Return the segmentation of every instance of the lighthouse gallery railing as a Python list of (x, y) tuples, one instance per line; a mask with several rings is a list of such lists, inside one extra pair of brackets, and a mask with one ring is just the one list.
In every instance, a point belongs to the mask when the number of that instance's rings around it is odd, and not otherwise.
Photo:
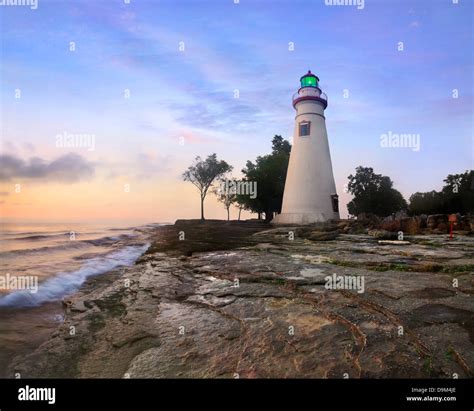
[(297, 92), (293, 94), (292, 100), (293, 102), (298, 99), (302, 97), (309, 97), (311, 96), (318, 97), (323, 100), (327, 102), (328, 100), (327, 95), (323, 92), (321, 92), (319, 96), (317, 95), (308, 94), (306, 95), (301, 95)]

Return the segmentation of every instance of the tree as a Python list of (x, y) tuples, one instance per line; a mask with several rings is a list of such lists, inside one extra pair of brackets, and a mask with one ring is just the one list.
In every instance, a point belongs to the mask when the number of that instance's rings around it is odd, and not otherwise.
[[(219, 202), (223, 204), (227, 212), (227, 221), (231, 220), (230, 219), (230, 208), (232, 204), (236, 202), (237, 197), (236, 193), (232, 192), (226, 192), (226, 185), (227, 179), (220, 179), (219, 183), (221, 183), (219, 187), (214, 188), (213, 192), (216, 196)], [(240, 219), (240, 211), (239, 213), (239, 221)]]
[(199, 156), (195, 158), (195, 162), (183, 174), (184, 181), (189, 181), (198, 188), (200, 192), (201, 208), (201, 220), (204, 220), (204, 200), (208, 191), (215, 179), (220, 177), (232, 170), (232, 166), (222, 160), (218, 161), (215, 152), (203, 160)]
[(272, 140), (272, 154), (257, 157), (255, 163), (251, 161), (247, 161), (246, 166), (242, 171), (244, 175), (244, 181), (252, 182), (256, 182), (258, 195), (253, 199), (245, 195), (237, 195), (237, 201), (243, 208), (259, 214), (265, 213), (265, 220), (270, 221), (273, 217), (273, 213), (281, 211), (283, 194), (291, 147), (290, 143), (277, 134)]
[(411, 195), (409, 199), (409, 207), (410, 213), (414, 215), (425, 214), (436, 214), (442, 212), (443, 204), (443, 198), (440, 192), (433, 190), (429, 192), (417, 192)]
[[(243, 208), (244, 208), (243, 204), (239, 204), (238, 202), (237, 206), (238, 210), (238, 221), (242, 220), (241, 219), (241, 213)], [(236, 203), (237, 201), (237, 195), (236, 197)]]
[(474, 171), (470, 170), (460, 174), (448, 175), (443, 181), (446, 183), (441, 192), (443, 200), (443, 206), (442, 208), (444, 213), (458, 213), (465, 214), (470, 212), (474, 212)]
[(273, 139), (272, 140), (272, 153), (286, 153), (289, 157), (289, 155), (291, 151), (291, 145), (288, 140), (283, 139), (283, 137), (279, 135), (275, 135)]
[(474, 212), (474, 172), (473, 170), (458, 174), (449, 175), (443, 180), (445, 185), (440, 192), (434, 190), (429, 192), (421, 193), (414, 193), (410, 198), (410, 212), (413, 214), (430, 214), (453, 213), (459, 213), (464, 214)]
[(348, 177), (349, 181), (348, 190), (354, 197), (347, 205), (350, 215), (357, 215), (361, 213), (372, 213), (381, 216), (386, 216), (407, 207), (407, 204), (400, 192), (392, 188), (393, 183), (389, 177), (375, 174), (372, 168), (360, 166), (356, 168), (356, 174)]

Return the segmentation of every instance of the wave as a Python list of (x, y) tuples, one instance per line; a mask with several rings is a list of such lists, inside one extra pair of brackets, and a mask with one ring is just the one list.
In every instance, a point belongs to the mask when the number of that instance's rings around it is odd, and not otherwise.
[(126, 231), (139, 229), (148, 228), (154, 228), (169, 224), (171, 223), (149, 223), (147, 224), (129, 227), (119, 228), (117, 227), (109, 228), (108, 231)]
[[(53, 231), (25, 231), (21, 232), (17, 231), (2, 231), (0, 235), (6, 240), (32, 240), (46, 238), (60, 237), (65, 236), (69, 236), (70, 232), (75, 230), (57, 230)], [(90, 232), (87, 234), (98, 234), (101, 232)]]
[[(5, 236), (14, 236), (19, 234), (24, 235), (33, 235), (44, 234), (44, 231), (26, 231), (20, 232), (13, 230), (11, 231), (3, 230), (1, 234)], [(55, 231), (51, 231), (47, 232), (50, 234), (63, 233), (66, 231), (62, 230), (58, 231), (57, 230)], [(0, 226), (1, 228), (1, 223)]]
[(12, 250), (0, 252), (0, 257), (17, 256), (39, 253), (48, 252), (67, 250), (79, 248), (87, 246), (85, 243), (77, 241), (71, 241), (65, 244), (39, 247), (27, 249), (22, 249)]
[(0, 256), (21, 255), (25, 255), (33, 253), (36, 253), (60, 251), (79, 248), (92, 245), (95, 246), (111, 246), (121, 241), (137, 237), (137, 234), (123, 234), (118, 236), (107, 236), (95, 239), (81, 240), (69, 240), (65, 243), (52, 245), (33, 248), (12, 250), (0, 252)]
[(130, 238), (137, 237), (137, 234), (121, 234), (123, 235), (115, 236), (107, 236), (96, 239), (84, 240), (79, 240), (82, 242), (98, 246), (109, 245), (111, 245), (118, 241), (119, 241)]
[[(20, 236), (9, 238), (5, 238), (5, 240), (12, 241), (27, 241), (44, 240), (48, 240), (66, 238), (70, 238), (71, 234), (71, 231), (63, 232), (55, 233), (42, 234), (26, 235), (24, 233)], [(87, 232), (85, 233), (75, 232), (75, 236), (90, 236), (100, 234), (103, 232)], [(124, 229), (120, 231), (125, 231)]]
[(61, 233), (59, 234), (40, 234), (23, 236), (10, 238), (9, 240), (16, 241), (20, 241), (39, 240), (45, 239), (60, 238), (69, 236), (69, 233)]
[(70, 272), (63, 272), (40, 283), (36, 293), (24, 290), (13, 291), (7, 295), (0, 297), (0, 307), (13, 307), (17, 308), (38, 306), (44, 303), (58, 300), (77, 291), (88, 277), (102, 274), (122, 266), (128, 266), (134, 263), (138, 257), (144, 253), (150, 245), (148, 244), (138, 246), (128, 246), (102, 257), (93, 258), (83, 265), (80, 269)]

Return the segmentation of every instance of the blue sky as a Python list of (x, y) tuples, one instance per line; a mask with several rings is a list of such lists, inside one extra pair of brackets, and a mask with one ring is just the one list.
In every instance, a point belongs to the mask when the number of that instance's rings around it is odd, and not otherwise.
[[(350, 199), (342, 188), (357, 165), (372, 166), (376, 172), (389, 175), (406, 198), (414, 192), (441, 188), (444, 176), (473, 168), (473, 2), (445, 0), (365, 0), (363, 10), (353, 6), (326, 6), (324, 0), (298, 1), (215, 0), (147, 1), (142, 0), (58, 1), (38, 0), (38, 8), (0, 6), (1, 36), (2, 152), (26, 160), (37, 156), (47, 163), (62, 155), (54, 145), (54, 136), (62, 132), (92, 133), (97, 136), (95, 152), (79, 152), (95, 169), (95, 177), (88, 184), (110, 185), (119, 176), (136, 179), (141, 191), (168, 184), (179, 192), (184, 184), (179, 176), (195, 156), (215, 152), (234, 166), (237, 176), (247, 160), (268, 152), (274, 133), (291, 139), (294, 117), (290, 96), (298, 89), (299, 77), (310, 69), (320, 77), (320, 86), (329, 97), (326, 119), (337, 188), (343, 203)], [(380, 147), (380, 136), (387, 132), (420, 134), (420, 151)], [(197, 217), (199, 209), (175, 206), (175, 214), (167, 212), (154, 218)], [(14, 99), (14, 89), (21, 89), (21, 99)], [(210, 217), (223, 211), (212, 207)], [(123, 98), (125, 89), (130, 90), (130, 99)], [(161, 201), (158, 195), (145, 201)], [(398, 43), (403, 42), (404, 51), (398, 51)], [(452, 98), (453, 89), (458, 90), (458, 98)], [(75, 51), (70, 51), (70, 42), (75, 42)]]

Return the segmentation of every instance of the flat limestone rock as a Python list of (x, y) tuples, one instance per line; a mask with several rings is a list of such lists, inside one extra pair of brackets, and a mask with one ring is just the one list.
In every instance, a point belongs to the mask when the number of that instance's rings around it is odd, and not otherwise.
[(379, 239), (378, 244), (385, 245), (408, 245), (412, 244), (408, 241), (402, 240), (380, 240)]
[[(7, 371), (10, 376), (19, 371), (23, 377), (118, 378), (236, 378), (342, 378), (346, 373), (351, 378), (451, 378), (455, 372), (460, 378), (472, 377), (474, 368), (474, 237), (460, 236), (450, 242), (440, 236), (410, 236), (410, 247), (399, 241), (374, 241), (378, 236), (343, 234), (329, 241), (311, 241), (298, 234), (291, 240), (279, 229), (253, 236), (269, 226), (231, 226), (214, 224), (185, 225), (187, 245), (172, 243), (182, 226), (158, 228), (150, 251), (118, 278), (100, 288), (81, 291), (68, 300), (64, 321), (50, 338), (33, 352), (13, 359)], [(344, 278), (364, 278), (363, 293), (350, 289), (327, 289), (327, 278), (334, 275)], [(69, 333), (71, 324), (75, 326), (75, 336)], [(124, 277), (130, 280), (129, 288), (124, 286)], [(198, 245), (193, 249), (194, 238)]]

